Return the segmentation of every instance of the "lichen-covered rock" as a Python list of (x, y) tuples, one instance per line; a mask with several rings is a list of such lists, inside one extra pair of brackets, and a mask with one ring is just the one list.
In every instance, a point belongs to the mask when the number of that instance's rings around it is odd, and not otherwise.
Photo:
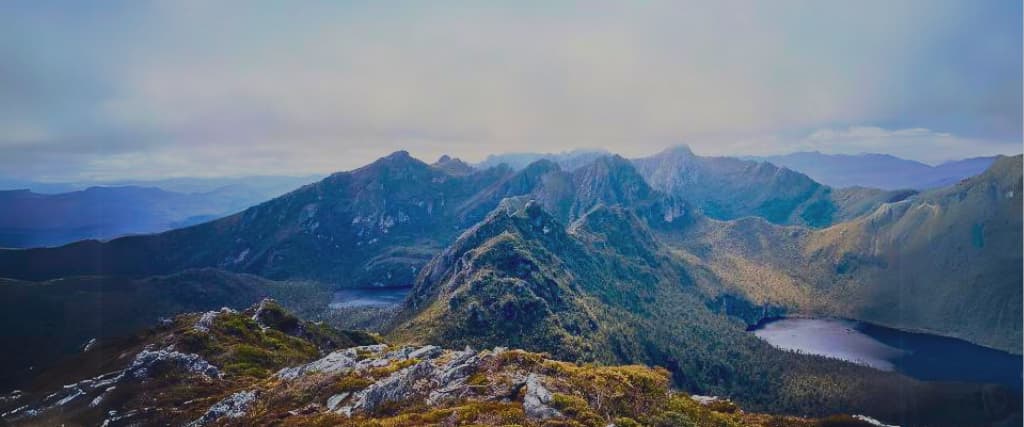
[(400, 357), (404, 360), (404, 355), (394, 355), (382, 358), (362, 358), (362, 356), (383, 354), (389, 347), (383, 344), (355, 347), (332, 352), (322, 358), (303, 365), (285, 368), (277, 372), (274, 376), (286, 380), (291, 380), (314, 373), (331, 374), (337, 374), (346, 372), (356, 369), (366, 369), (376, 363), (386, 366), (388, 362)]
[(327, 401), (326, 404), (327, 409), (332, 411), (337, 410), (341, 402), (348, 397), (352, 393), (348, 392), (345, 392), (331, 396)]
[(552, 394), (543, 386), (539, 377), (535, 374), (531, 374), (527, 377), (526, 384), (526, 394), (523, 401), (523, 406), (527, 417), (537, 420), (544, 420), (562, 416), (561, 412), (548, 405), (552, 400)]
[(208, 378), (220, 378), (221, 374), (218, 368), (212, 365), (197, 354), (183, 353), (169, 349), (162, 349), (157, 351), (143, 350), (137, 355), (130, 366), (125, 370), (125, 374), (134, 378), (143, 379), (178, 369), (182, 370), (187, 373), (201, 375)]
[(213, 405), (209, 409), (205, 414), (188, 425), (190, 427), (199, 427), (207, 425), (222, 418), (239, 418), (245, 416), (254, 405), (257, 395), (256, 391), (248, 390), (235, 393)]
[(202, 314), (196, 322), (193, 327), (194, 330), (204, 333), (209, 331), (217, 317), (222, 314), (237, 313), (237, 311), (227, 307), (223, 307), (218, 311), (209, 311)]
[(428, 380), (437, 369), (430, 362), (424, 361), (398, 371), (386, 378), (375, 383), (356, 395), (355, 403), (349, 407), (344, 408), (345, 414), (350, 414), (354, 411), (362, 411), (368, 413), (372, 413), (384, 404), (390, 402), (403, 402), (413, 400), (414, 396), (423, 392), (431, 385)]
[[(117, 385), (126, 382), (141, 382), (160, 375), (177, 375), (184, 381), (186, 377), (195, 375), (207, 379), (216, 379), (221, 377), (219, 370), (196, 354), (186, 354), (168, 348), (159, 350), (144, 349), (137, 354), (125, 369), (114, 371), (68, 384), (38, 400), (0, 414), (3, 419), (11, 421), (35, 417), (53, 410), (62, 410), (67, 406), (82, 402), (90, 408), (99, 407), (110, 393), (117, 389)], [(25, 396), (20, 391), (11, 395), (12, 402)]]

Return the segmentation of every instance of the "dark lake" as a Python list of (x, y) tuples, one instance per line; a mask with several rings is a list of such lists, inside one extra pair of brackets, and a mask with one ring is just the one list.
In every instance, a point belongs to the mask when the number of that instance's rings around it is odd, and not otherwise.
[(906, 332), (867, 323), (838, 319), (800, 318), (784, 318), (763, 322), (752, 329), (755, 335), (778, 348), (840, 359), (888, 371), (897, 371), (914, 378), (927, 381), (956, 381), (1003, 384), (1021, 390), (1022, 372), (1022, 357), (1008, 353), (976, 345), (956, 339), (927, 334)]
[(340, 290), (334, 293), (332, 301), (330, 305), (331, 308), (347, 308), (396, 305), (401, 303), (412, 288), (404, 287), (406, 288), (370, 288), (348, 289)]

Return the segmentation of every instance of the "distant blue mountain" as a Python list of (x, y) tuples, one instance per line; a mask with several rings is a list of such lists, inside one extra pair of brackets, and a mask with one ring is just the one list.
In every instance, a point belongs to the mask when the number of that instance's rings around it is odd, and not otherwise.
[(264, 195), (260, 201), (279, 195), (303, 185), (317, 181), (324, 176), (318, 175), (296, 176), (256, 175), (257, 176), (203, 178), (199, 177), (183, 177), (152, 180), (91, 180), (60, 182), (46, 182), (0, 176), (0, 190), (19, 190), (24, 189), (43, 194), (53, 194), (84, 190), (90, 187), (118, 187), (129, 186), (157, 188), (168, 191), (182, 193), (203, 193), (221, 190), (227, 187), (243, 189), (247, 192)]
[(979, 157), (949, 162), (934, 166), (889, 155), (872, 153), (853, 155), (825, 154), (818, 152), (799, 152), (785, 155), (757, 157), (746, 157), (747, 159), (766, 161), (807, 175), (816, 181), (836, 188), (855, 187), (864, 187), (884, 189), (914, 189), (921, 190), (942, 187), (976, 175), (984, 171), (992, 164), (996, 157)]
[(23, 186), (28, 188), (0, 191), (0, 247), (17, 248), (56, 246), (84, 239), (108, 239), (124, 235), (153, 233), (197, 224), (225, 216), (281, 195), (315, 179), (315, 177), (264, 177), (214, 179), (198, 178), (182, 178), (154, 181), (124, 181), (112, 186), (94, 186), (83, 189), (75, 189), (82, 184), (72, 183), (35, 183), (30, 181), (0, 180), (0, 185)]

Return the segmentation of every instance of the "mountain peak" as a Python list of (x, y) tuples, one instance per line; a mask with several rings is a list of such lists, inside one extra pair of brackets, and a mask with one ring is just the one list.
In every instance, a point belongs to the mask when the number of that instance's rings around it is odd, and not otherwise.
[(412, 157), (408, 151), (404, 150), (398, 150), (384, 157), (384, 159), (412, 159)]
[(657, 154), (657, 156), (666, 155), (679, 156), (692, 157), (696, 156), (688, 144), (679, 144), (670, 147), (664, 150)]
[(474, 168), (460, 159), (445, 154), (440, 157), (432, 166), (445, 172), (451, 175), (467, 175), (475, 171)]
[(417, 169), (421, 168), (427, 170), (429, 169), (429, 165), (411, 156), (409, 152), (404, 150), (399, 150), (378, 159), (372, 163), (355, 170), (354, 172), (377, 171), (382, 168)]
[(371, 164), (370, 166), (383, 164), (396, 165), (409, 165), (414, 164), (425, 165), (427, 164), (415, 158), (407, 151), (403, 150), (399, 150), (381, 158)]
[(584, 202), (575, 214), (580, 215), (599, 202), (607, 204), (627, 203), (650, 198), (652, 190), (631, 162), (617, 155), (601, 157), (574, 172), (573, 179), (578, 189), (577, 196), (578, 201)]

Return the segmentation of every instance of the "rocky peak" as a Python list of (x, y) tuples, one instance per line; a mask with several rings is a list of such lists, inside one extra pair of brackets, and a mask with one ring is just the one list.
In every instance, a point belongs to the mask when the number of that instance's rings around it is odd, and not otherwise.
[(388, 155), (383, 157), (382, 159), (390, 161), (403, 161), (414, 160), (408, 151), (404, 150), (398, 150)]
[(620, 204), (625, 205), (631, 205), (658, 197), (631, 163), (618, 155), (600, 157), (589, 164), (574, 171), (572, 175), (574, 201), (569, 211), (567, 220), (572, 220), (580, 217), (590, 209), (599, 204), (612, 205)]
[(449, 155), (442, 155), (432, 166), (450, 175), (457, 176), (467, 175), (472, 173), (476, 170), (471, 166), (460, 159), (448, 156)]
[(400, 150), (383, 157), (361, 168), (354, 170), (353, 174), (357, 176), (364, 176), (389, 172), (407, 175), (416, 171), (430, 171), (429, 165), (411, 156), (410, 153), (404, 150)]
[(698, 157), (687, 144), (680, 144), (668, 148), (652, 156), (653, 158), (672, 159), (690, 159)]

